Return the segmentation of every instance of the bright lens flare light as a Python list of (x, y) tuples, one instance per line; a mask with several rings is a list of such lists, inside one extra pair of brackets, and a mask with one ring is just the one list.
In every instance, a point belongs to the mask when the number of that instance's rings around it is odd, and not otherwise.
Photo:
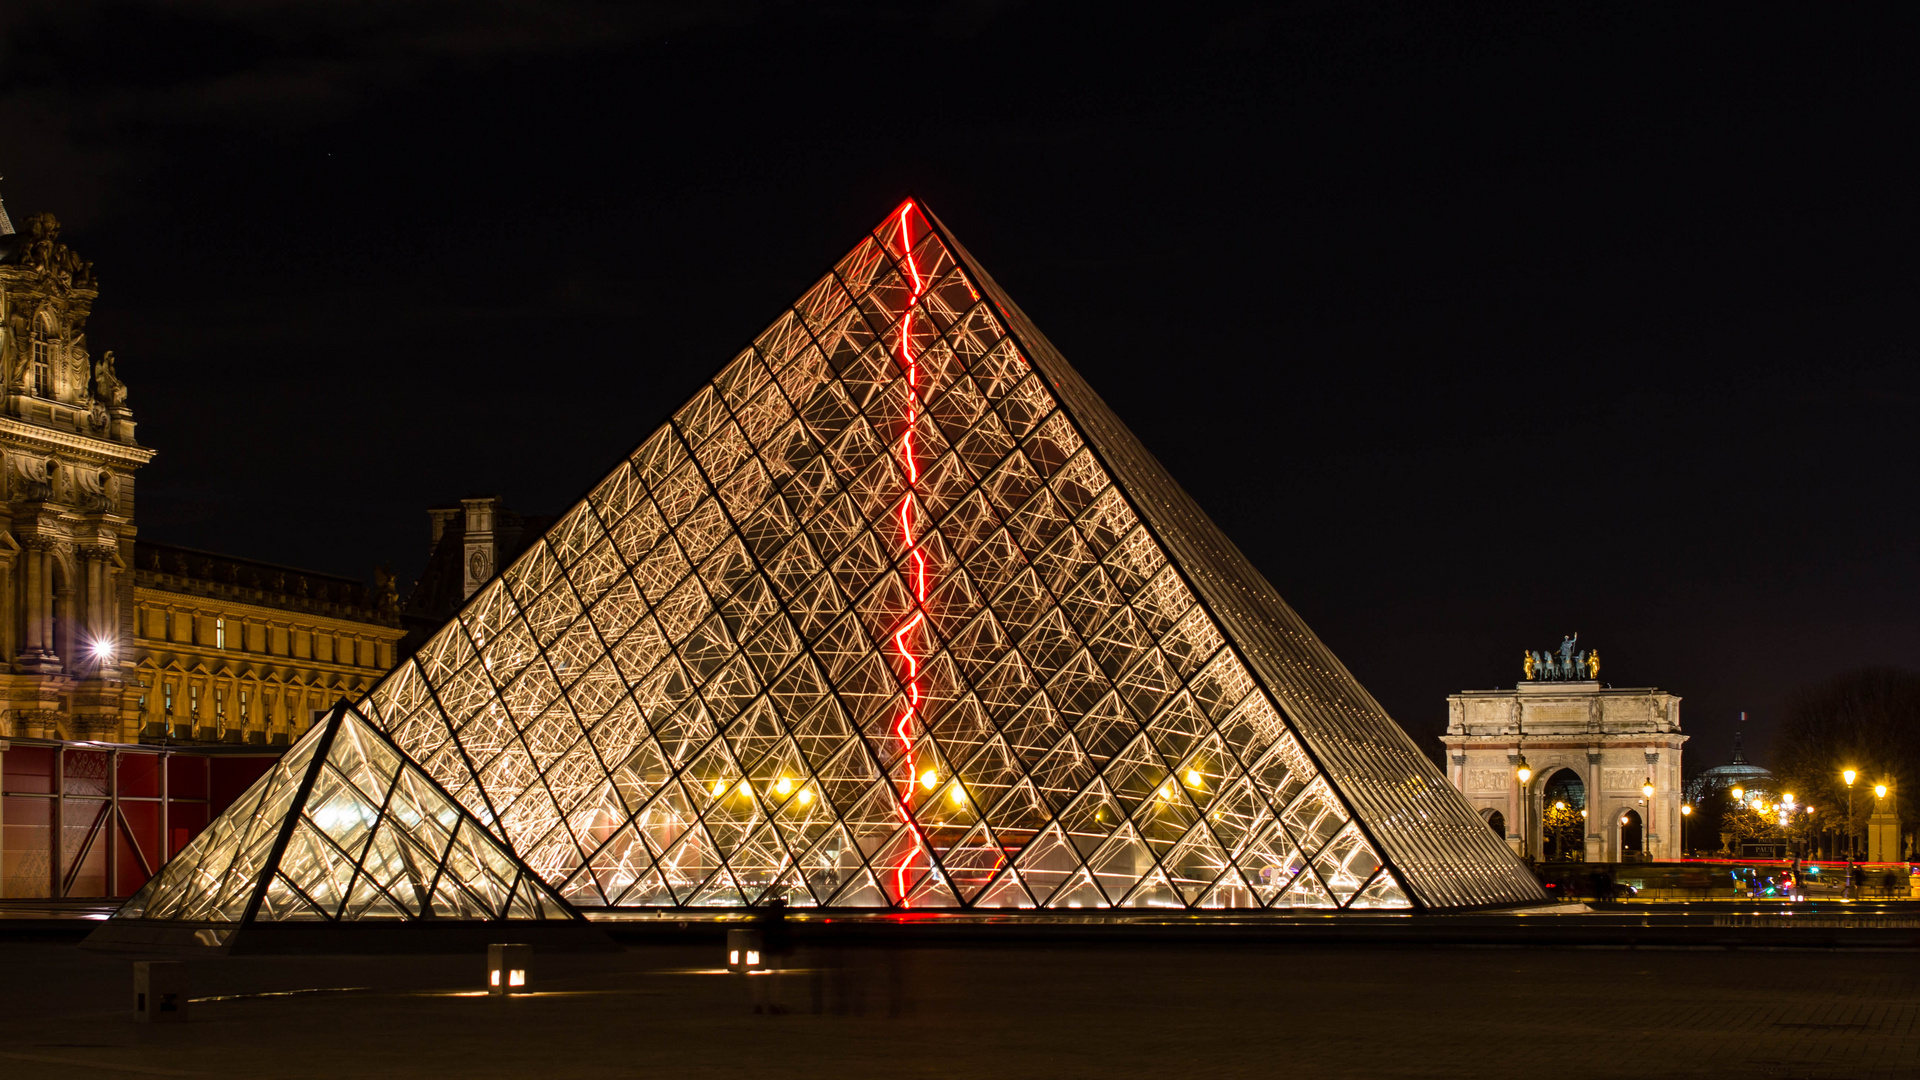
[(114, 643), (109, 639), (100, 639), (92, 642), (88, 650), (95, 661), (106, 661), (111, 660), (114, 654)]
[(774, 785), (774, 789), (777, 794), (784, 796), (790, 793), (793, 785), (790, 779), (782, 776)]
[(722, 797), (725, 793), (728, 784), (723, 780), (716, 780), (713, 785), (711, 791), (712, 797), (717, 798)]
[(1204, 778), (1201, 773), (1196, 769), (1189, 769), (1186, 775), (1186, 781), (1189, 786), (1196, 788), (1202, 787)]
[(1874, 791), (1877, 798), (1885, 798), (1888, 790), (1886, 784), (1879, 784), (1875, 786)]
[(1845, 769), (1842, 774), (1845, 783), (1850, 787), (1854, 784), (1858, 774), (1856, 770), (1852, 769)]
[(931, 791), (938, 785), (939, 779), (937, 771), (933, 769), (928, 769), (920, 775), (919, 780), (922, 786), (927, 790)]
[(795, 798), (802, 807), (808, 805), (812, 800), (813, 796), (810, 790), (806, 789), (801, 789)]

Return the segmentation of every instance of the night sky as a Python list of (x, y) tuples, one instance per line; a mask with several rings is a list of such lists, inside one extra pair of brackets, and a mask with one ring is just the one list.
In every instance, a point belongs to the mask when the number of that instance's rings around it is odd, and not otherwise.
[(1724, 760), (1741, 709), (1755, 759), (1794, 688), (1869, 662), (1920, 666), (1916, 413), (1916, 27), (1829, 5), (1324, 3), (1177, 6), (1179, 23), (1132, 24), (1111, 4), (806, 4), (193, 0), (148, 4), (13, 0), (0, 9), (0, 190), (15, 221), (52, 209), (103, 282), (89, 346), (114, 350), (153, 463), (139, 474), (143, 537), (363, 578), (387, 561), (410, 581), (427, 555), (427, 505), (489, 492), (532, 514), (563, 510), (904, 196), (924, 198), (1382, 702), (1433, 752), (1449, 692), (1513, 683), (1523, 648), (1550, 649), (1569, 631), (1602, 653), (1604, 681), (1680, 693), (1692, 769)]

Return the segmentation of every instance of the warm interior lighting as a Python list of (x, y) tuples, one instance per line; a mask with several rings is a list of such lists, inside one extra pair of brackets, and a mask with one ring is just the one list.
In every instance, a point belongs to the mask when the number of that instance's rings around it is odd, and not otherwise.
[(516, 987), (524, 986), (526, 983), (526, 974), (525, 970), (519, 969), (512, 969), (509, 975), (509, 986)]
[(966, 796), (963, 788), (957, 784), (951, 789), (950, 796), (952, 802), (957, 805), (964, 805), (966, 800)]
[(1167, 799), (1171, 798), (1173, 787), (1172, 783), (1169, 782), (1162, 785), (1159, 791), (1159, 796), (1163, 799)]
[(920, 775), (919, 780), (924, 789), (929, 791), (933, 790), (939, 783), (939, 776), (936, 770), (929, 768)]
[(753, 950), (748, 950), (746, 954), (746, 963), (749, 967), (760, 965), (760, 952)]
[(713, 785), (711, 793), (714, 798), (720, 798), (725, 794), (727, 783), (723, 780), (716, 780)]
[(740, 964), (740, 954), (739, 950), (730, 950), (728, 963), (731, 967)]
[(1197, 788), (1201, 787), (1203, 783), (1203, 775), (1196, 769), (1188, 769), (1186, 776), (1186, 781), (1189, 786)]
[(805, 806), (811, 803), (813, 797), (811, 791), (805, 788), (801, 789), (796, 797), (801, 806)]
[(735, 793), (742, 797), (750, 797), (751, 793), (751, 788), (749, 784), (746, 780), (742, 780), (739, 784)]
[(791, 780), (785, 777), (780, 777), (773, 787), (777, 794), (784, 796), (790, 793), (793, 786)]

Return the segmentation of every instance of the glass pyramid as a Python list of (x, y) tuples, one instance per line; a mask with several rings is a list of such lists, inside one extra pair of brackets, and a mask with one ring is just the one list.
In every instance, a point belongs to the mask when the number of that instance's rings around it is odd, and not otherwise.
[(353, 709), (342, 702), (115, 914), (114, 919), (216, 924), (406, 920), (575, 920), (579, 918), (493, 836)]
[(870, 908), (1446, 908), (1544, 900), (1538, 884), (1377, 704), (922, 205), (899, 206), (523, 555), (365, 699), (366, 714), (563, 896), (587, 907), (734, 906), (766, 902)]

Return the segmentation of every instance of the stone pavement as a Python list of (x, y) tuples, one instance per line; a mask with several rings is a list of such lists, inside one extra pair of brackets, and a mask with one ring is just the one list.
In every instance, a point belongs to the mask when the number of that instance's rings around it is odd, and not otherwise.
[[(534, 996), (510, 1000), (455, 995), (480, 986), (482, 958), (239, 958), (193, 962), (191, 1024), (142, 1026), (130, 1019), (131, 961), (58, 944), (0, 944), (0, 1078), (157, 1076), (270, 1077), (853, 1077), (1464, 1077), (1483, 1078), (1906, 1077), (1920, 1074), (1920, 955), (1911, 952), (1447, 948), (1408, 946), (1112, 946), (870, 949), (795, 954), (788, 974), (750, 979), (716, 972), (720, 948), (646, 947), (615, 955), (535, 958)], [(354, 992), (248, 997), (342, 987)], [(783, 1011), (754, 1014), (755, 997)]]

